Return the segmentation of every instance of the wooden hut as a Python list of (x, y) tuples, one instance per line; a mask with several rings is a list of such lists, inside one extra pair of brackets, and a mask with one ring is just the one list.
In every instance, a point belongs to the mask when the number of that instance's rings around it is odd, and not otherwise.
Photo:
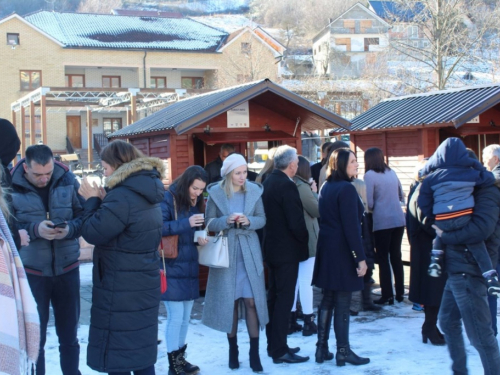
[[(362, 178), (364, 171), (364, 151), (374, 146), (382, 149), (388, 164), (397, 174), (407, 195), (413, 181), (418, 160), (431, 156), (442, 141), (449, 137), (460, 137), (467, 147), (471, 148), (481, 160), (483, 148), (489, 144), (500, 144), (500, 85), (488, 85), (453, 89), (387, 99), (352, 120), (351, 130), (337, 129), (329, 133), (333, 135), (350, 134), (351, 147), (356, 153), (359, 164), (359, 177)], [(403, 260), (409, 262), (409, 247), (405, 235), (403, 243)]]
[[(286, 144), (296, 148), (301, 152), (301, 131), (306, 130), (313, 130), (338, 128), (349, 129), (350, 122), (337, 115), (266, 79), (196, 96), (179, 101), (110, 135), (111, 139), (127, 139), (147, 155), (159, 157), (167, 162), (168, 179), (170, 183), (190, 165), (205, 165), (216, 158), (222, 143), (232, 143), (237, 151), (245, 155), (251, 163), (258, 154), (257, 149), (266, 150), (271, 147)], [(204, 290), (208, 273), (207, 267), (200, 267), (200, 288)]]

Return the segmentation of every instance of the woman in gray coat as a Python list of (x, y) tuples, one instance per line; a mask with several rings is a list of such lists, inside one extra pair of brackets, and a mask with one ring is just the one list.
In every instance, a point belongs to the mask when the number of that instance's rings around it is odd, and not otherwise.
[(290, 320), (290, 331), (295, 330), (293, 327), (301, 327), (297, 323), (296, 309), (297, 299), (300, 289), (300, 300), (304, 314), (303, 318), (304, 324), (302, 331), (302, 336), (310, 336), (317, 333), (317, 327), (314, 322), (313, 307), (313, 289), (311, 284), (314, 267), (319, 229), (318, 219), (319, 215), (317, 188), (315, 181), (311, 178), (311, 170), (309, 160), (303, 156), (299, 156), (298, 168), (295, 176), (293, 180), (297, 186), (304, 211), (304, 217), (309, 236), (308, 246), (309, 250), (309, 258), (299, 263), (299, 270), (295, 293), (295, 299)]
[(234, 369), (239, 368), (237, 339), (238, 310), (239, 300), (243, 300), (246, 310), (246, 320), (250, 341), (250, 366), (254, 372), (263, 372), (259, 354), (259, 325), (262, 330), (269, 321), (267, 307), (262, 254), (256, 230), (264, 227), (266, 221), (261, 197), (263, 190), (261, 185), (247, 181), (247, 162), (240, 154), (233, 154), (225, 159), (221, 171), (222, 181), (208, 186), (209, 197), (206, 210), (206, 221), (210, 231), (218, 232), (223, 231), (228, 238), (229, 256), (229, 268), (210, 268), (206, 292), (203, 319), (205, 325), (228, 334), (229, 348), (229, 368)]

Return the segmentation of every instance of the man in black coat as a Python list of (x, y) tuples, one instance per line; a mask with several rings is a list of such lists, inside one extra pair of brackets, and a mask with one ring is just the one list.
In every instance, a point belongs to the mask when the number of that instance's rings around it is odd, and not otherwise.
[(497, 264), (500, 241), (500, 190), (495, 186), (489, 186), (475, 189), (474, 195), (475, 205), (471, 220), (466, 226), (456, 231), (442, 232), (438, 227), (434, 226), (437, 234), (441, 236), (443, 243), (447, 245), (445, 263), (448, 275), (439, 313), (440, 326), (443, 331), (453, 364), (452, 369), (454, 374), (467, 374), (466, 359), (466, 354), (462, 332), (462, 320), (469, 340), (479, 353), (485, 374), (498, 374), (500, 367), (500, 355), (498, 343), (493, 333), (487, 298), (487, 283), (482, 274), (477, 263), (465, 244), (484, 241), (493, 264)]
[(298, 169), (298, 158), (296, 150), (289, 146), (279, 146), (276, 151), (274, 158), (275, 169), (265, 180), (264, 184), (263, 202), (266, 214), (266, 223), (263, 242), (264, 258), (269, 270), (268, 277), (269, 285), (268, 298), (269, 322), (266, 328), (268, 347), (268, 353), (273, 359), (274, 363), (296, 363), (308, 361), (309, 357), (302, 357), (295, 354), (300, 348), (289, 348), (287, 344), (288, 322), (294, 299), (295, 286), (297, 281), (299, 262), (308, 259), (308, 233), (303, 214), (303, 209), (298, 190), (292, 179)]
[(235, 151), (234, 146), (230, 144), (223, 144), (220, 149), (218, 157), (213, 161), (207, 164), (204, 168), (208, 175), (209, 179), (207, 186), (212, 183), (222, 180), (220, 172), (222, 167), (223, 162), (229, 155)]

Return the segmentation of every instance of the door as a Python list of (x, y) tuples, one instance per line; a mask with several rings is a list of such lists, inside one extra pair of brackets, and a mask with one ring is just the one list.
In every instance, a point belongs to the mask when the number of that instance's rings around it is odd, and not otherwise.
[(76, 148), (81, 149), (82, 147), (81, 132), (81, 117), (79, 116), (67, 116), (67, 136), (69, 139), (73, 147)]

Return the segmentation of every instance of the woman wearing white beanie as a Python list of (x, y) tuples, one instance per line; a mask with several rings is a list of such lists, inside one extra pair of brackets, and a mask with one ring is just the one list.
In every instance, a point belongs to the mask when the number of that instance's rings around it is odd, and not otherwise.
[(203, 316), (203, 323), (211, 328), (227, 333), (229, 344), (229, 368), (234, 369), (239, 368), (237, 337), (238, 313), (238, 303), (242, 300), (246, 309), (246, 322), (250, 340), (250, 366), (254, 372), (263, 372), (259, 354), (259, 328), (264, 329), (269, 320), (267, 308), (262, 254), (256, 230), (264, 227), (266, 221), (262, 199), (263, 187), (259, 184), (247, 181), (247, 163), (243, 156), (235, 153), (226, 158), (221, 169), (222, 181), (209, 185), (208, 190), (209, 195), (206, 211), (206, 220), (209, 230), (216, 232), (224, 231), (224, 236), (228, 236), (229, 252), (229, 268), (211, 268), (208, 279)]

